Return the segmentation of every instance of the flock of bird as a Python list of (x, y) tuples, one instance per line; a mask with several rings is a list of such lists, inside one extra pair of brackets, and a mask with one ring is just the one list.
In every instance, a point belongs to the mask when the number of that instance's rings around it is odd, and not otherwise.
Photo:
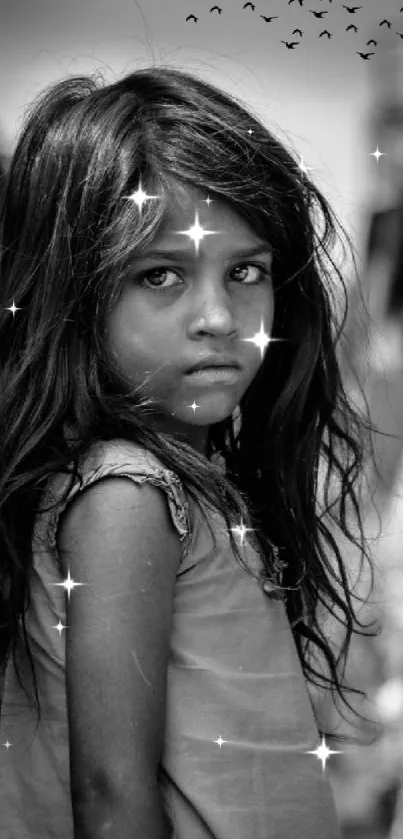
[[(352, 6), (341, 4), (347, 13), (351, 15), (355, 14), (363, 8), (363, 6)], [(309, 9), (308, 11), (317, 19), (323, 19), (325, 15), (329, 14), (329, 10), (321, 11), (316, 11)], [(288, 50), (292, 50), (301, 43), (301, 40), (297, 41), (287, 41), (281, 40)], [(356, 51), (357, 55), (364, 60), (369, 60), (371, 56), (375, 55), (375, 52), (365, 52)], [(267, 23), (280, 19), (278, 15), (271, 16), (259, 15)], [(392, 25), (390, 20), (385, 18), (379, 22), (379, 27), (386, 26), (389, 31)], [(359, 28), (352, 23), (346, 27), (346, 32), (353, 31), (357, 34)], [(208, 12), (212, 13), (216, 11), (220, 16), (223, 10), (217, 5), (213, 5)], [(331, 33), (325, 28), (319, 35), (319, 38), (326, 36), (329, 39), (333, 37)], [(251, 2), (247, 2), (243, 5), (243, 9), (250, 7), (253, 12), (256, 8), (255, 4)], [(189, 14), (186, 18), (186, 22), (192, 20), (197, 23), (199, 18), (193, 14)], [(366, 42), (366, 46), (372, 45), (376, 47), (379, 43), (373, 38)], [(303, 34), (301, 29), (297, 28), (293, 30), (292, 35), (298, 34), (302, 40)], [(288, 6), (297, 1), (302, 8), (305, 0), (288, 0)], [(403, 33), (397, 32), (395, 33), (403, 40)], [(403, 6), (399, 10), (399, 14), (403, 13)], [(328, 0), (331, 4), (333, 0)]]

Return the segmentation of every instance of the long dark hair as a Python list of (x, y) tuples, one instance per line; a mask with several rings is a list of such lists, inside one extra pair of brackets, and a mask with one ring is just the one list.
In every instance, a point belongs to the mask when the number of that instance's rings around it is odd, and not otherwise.
[(0, 207), (1, 209), (1, 204), (3, 199), (5, 190), (6, 174), (2, 161), (0, 156)]
[[(49, 477), (61, 470), (72, 475), (66, 495), (77, 476), (80, 460), (95, 441), (125, 437), (146, 447), (177, 475), (196, 504), (203, 499), (223, 513), (237, 561), (244, 562), (230, 527), (241, 520), (255, 530), (268, 577), (280, 580), (297, 651), (308, 683), (333, 688), (352, 711), (341, 689), (364, 693), (341, 684), (339, 669), (345, 665), (352, 632), (360, 634), (352, 600), (346, 570), (337, 542), (337, 531), (346, 537), (374, 573), (359, 514), (359, 482), (366, 453), (365, 421), (349, 407), (337, 358), (337, 346), (344, 321), (337, 323), (341, 290), (347, 307), (346, 286), (329, 250), (337, 243), (337, 219), (323, 196), (289, 152), (241, 102), (194, 75), (165, 66), (141, 69), (108, 86), (95, 77), (70, 77), (47, 88), (32, 105), (11, 161), (1, 216), (0, 411), (0, 659), (4, 669), (20, 627), (34, 672), (23, 614), (30, 604), (27, 577), (32, 561), (32, 534), (42, 495)], [(275, 300), (274, 336), (285, 340), (271, 343), (257, 376), (240, 402), (240, 426), (236, 432), (232, 416), (211, 427), (207, 458), (168, 434), (157, 433), (146, 423), (151, 407), (106, 353), (103, 338), (105, 316), (115, 305), (136, 250), (152, 241), (161, 226), (174, 184), (203, 188), (210, 197), (223, 200), (272, 245)], [(334, 613), (347, 632), (337, 659), (324, 631), (323, 614)], [(137, 189), (140, 178), (143, 190), (161, 200), (145, 202), (141, 213), (128, 197)], [(331, 677), (313, 667), (313, 647), (325, 656)], [(67, 440), (63, 429), (66, 422), (74, 426), (76, 438)], [(226, 475), (210, 458), (216, 453), (224, 458)], [(9, 312), (13, 302), (21, 311)]]

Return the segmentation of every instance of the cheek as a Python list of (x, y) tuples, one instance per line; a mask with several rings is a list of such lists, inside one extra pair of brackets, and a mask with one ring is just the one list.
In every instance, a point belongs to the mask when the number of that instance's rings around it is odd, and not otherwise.
[(130, 310), (121, 302), (109, 316), (107, 320), (105, 336), (108, 352), (121, 367), (126, 371), (133, 371), (134, 367), (141, 366), (142, 354), (142, 339), (136, 324), (130, 314)]
[[(129, 306), (122, 304), (109, 316), (105, 335), (108, 353), (117, 363), (121, 370), (137, 384), (143, 384), (145, 388), (152, 389), (164, 385), (167, 371), (169, 367), (169, 357), (168, 337), (172, 335), (172, 329), (167, 331), (159, 330), (157, 325), (150, 327), (150, 318), (137, 313), (135, 317)], [(151, 376), (148, 384), (146, 380)]]
[(126, 354), (126, 344), (127, 346), (126, 332), (123, 314), (120, 304), (108, 317), (106, 322), (105, 337), (108, 352), (113, 358), (121, 363), (123, 361)]
[(254, 333), (260, 331), (263, 320), (263, 330), (270, 335), (272, 330), (274, 319), (274, 294), (271, 286), (268, 290), (267, 287), (262, 294), (256, 296), (252, 307), (245, 307), (245, 314), (243, 320), (243, 331), (252, 332)]

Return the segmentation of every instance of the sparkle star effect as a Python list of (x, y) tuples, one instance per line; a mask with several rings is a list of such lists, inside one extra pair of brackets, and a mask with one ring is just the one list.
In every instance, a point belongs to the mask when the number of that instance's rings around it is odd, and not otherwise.
[(8, 748), (12, 746), (14, 744), (12, 744), (7, 740), (6, 742), (1, 745), (7, 748), (8, 751)]
[(11, 307), (7, 307), (5, 310), (12, 312), (14, 319), (15, 312), (19, 311), (22, 309), (20, 308), (15, 306), (15, 302), (13, 298), (13, 302)]
[(241, 524), (231, 529), (232, 532), (235, 533), (240, 536), (241, 540), (241, 546), (243, 546), (243, 542), (245, 534), (249, 531), (253, 531), (255, 529), (245, 527), (243, 523), (243, 519), (241, 517)]
[(77, 586), (87, 585), (86, 584), (74, 581), (70, 576), (70, 570), (69, 568), (67, 579), (60, 583), (53, 583), (52, 585), (64, 587), (67, 593), (68, 599), (69, 601), (71, 591)]
[(378, 144), (375, 152), (371, 153), (371, 156), (373, 156), (376, 158), (378, 164), (379, 162), (379, 157), (383, 156), (387, 153), (383, 153), (379, 151)]
[(196, 409), (198, 408), (196, 407), (200, 407), (200, 405), (196, 405), (198, 404), (194, 402), (190, 405), (187, 406), (191, 408), (192, 408), (192, 409), (194, 413)]
[(199, 242), (207, 235), (215, 235), (219, 233), (219, 231), (208, 230), (200, 225), (197, 210), (195, 213), (195, 220), (193, 226), (187, 230), (181, 231), (175, 231), (178, 235), (181, 234), (187, 235), (194, 241), (195, 245), (195, 251), (197, 256), (198, 254)]
[(223, 740), (220, 735), (220, 737), (215, 741), (212, 741), (216, 743), (220, 746), (220, 750), (222, 745), (228, 741)]
[[(59, 623), (56, 625), (52, 626), (52, 628), (55, 628), (58, 632), (59, 630), (59, 636), (60, 636), (62, 631), (67, 628), (66, 626), (61, 623), (60, 619), (59, 618)], [(60, 585), (59, 583), (58, 585)]]
[(307, 754), (313, 754), (317, 756), (321, 760), (322, 764), (322, 768), (324, 771), (325, 767), (326, 761), (331, 754), (342, 754), (342, 751), (334, 751), (329, 749), (326, 745), (325, 739), (326, 738), (322, 737), (322, 741), (320, 746), (316, 750), (304, 752)]
[(148, 200), (158, 199), (161, 196), (155, 196), (149, 195), (143, 191), (140, 177), (137, 190), (129, 196), (126, 196), (128, 200), (133, 201), (137, 206), (139, 210), (140, 214), (141, 214), (143, 204)]
[(254, 334), (251, 338), (241, 339), (240, 340), (254, 343), (256, 347), (260, 348), (261, 354), (261, 359), (263, 360), (264, 351), (268, 344), (272, 341), (276, 339), (272, 339), (264, 330), (264, 324), (262, 319), (259, 332)]

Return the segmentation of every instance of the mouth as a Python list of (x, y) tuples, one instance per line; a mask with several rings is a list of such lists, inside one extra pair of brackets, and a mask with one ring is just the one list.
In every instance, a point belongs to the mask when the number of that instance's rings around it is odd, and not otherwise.
[(239, 367), (240, 366), (230, 365), (215, 366), (207, 366), (189, 371), (185, 374), (193, 383), (206, 384), (212, 384), (216, 382), (231, 384), (236, 382), (239, 379), (241, 371)]
[(188, 373), (192, 373), (199, 370), (219, 368), (217, 369), (240, 369), (240, 365), (238, 361), (226, 354), (222, 354), (221, 356), (217, 355), (207, 355), (203, 358), (200, 358), (200, 360), (186, 371)]

